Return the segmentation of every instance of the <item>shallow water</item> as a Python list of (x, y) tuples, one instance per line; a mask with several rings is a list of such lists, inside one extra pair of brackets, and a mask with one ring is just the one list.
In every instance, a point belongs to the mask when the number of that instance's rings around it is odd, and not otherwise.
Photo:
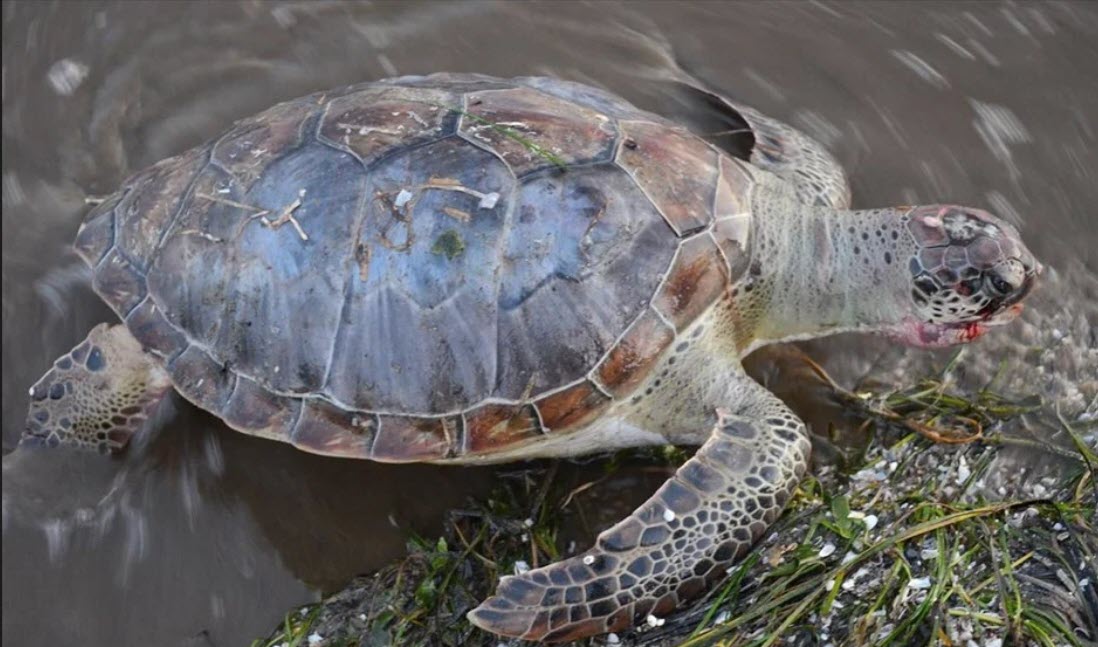
[[(495, 470), (382, 465), (310, 456), (283, 445), (230, 432), (209, 416), (181, 403), (160, 428), (120, 457), (11, 452), (22, 428), (27, 389), (53, 360), (111, 314), (92, 294), (80, 262), (67, 251), (89, 196), (110, 193), (126, 174), (206, 140), (235, 120), (285, 99), (330, 87), (393, 75), (449, 70), (501, 75), (549, 74), (604, 86), (649, 109), (688, 120), (697, 109), (669, 92), (668, 81), (689, 76), (807, 130), (830, 146), (852, 176), (855, 206), (947, 201), (987, 208), (1018, 224), (1031, 249), (1050, 268), (1043, 291), (1022, 321), (965, 355), (971, 375), (984, 375), (1008, 357), (1016, 388), (1036, 388), (1078, 412), (1094, 408), (1095, 340), (1098, 260), (1098, 9), (1087, 3), (725, 3), (620, 5), (603, 2), (536, 4), (471, 3), (411, 4), (312, 2), (265, 4), (250, 1), (208, 3), (5, 2), (3, 9), (3, 642), (22, 645), (240, 645), (265, 632), (291, 607), (402, 554), (408, 532), (436, 532), (445, 511), (488, 492)], [(938, 358), (862, 340), (815, 341), (809, 350), (842, 380), (915, 371)], [(623, 502), (603, 509), (595, 527), (652, 490), (659, 478), (628, 471), (603, 492)], [(805, 392), (803, 370), (776, 370), (773, 354), (754, 369), (787, 393)], [(821, 402), (805, 396), (799, 404), (821, 429), (838, 414)]]

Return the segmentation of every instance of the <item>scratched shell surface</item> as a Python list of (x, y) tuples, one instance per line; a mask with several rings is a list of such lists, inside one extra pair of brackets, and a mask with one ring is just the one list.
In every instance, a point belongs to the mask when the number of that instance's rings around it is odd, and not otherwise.
[(217, 140), (138, 173), (87, 216), (75, 247), (95, 269), (95, 287), (148, 350), (165, 362), (181, 394), (241, 430), (290, 442), (309, 451), (390, 461), (434, 460), (486, 452), (584, 426), (637, 387), (670, 344), (742, 270), (751, 177), (741, 166), (680, 128), (593, 87), (539, 78), (503, 80), (473, 75), (437, 75), (384, 80), (283, 103), (239, 123)]

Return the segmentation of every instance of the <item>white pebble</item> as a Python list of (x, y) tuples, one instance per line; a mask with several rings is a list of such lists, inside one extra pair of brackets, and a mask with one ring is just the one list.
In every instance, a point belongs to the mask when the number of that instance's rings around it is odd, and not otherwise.
[(528, 518), (524, 520), (523, 524), (527, 527), (529, 528), (534, 526), (534, 520), (530, 518)]
[(609, 645), (615, 645), (620, 644), (620, 639), (616, 633), (609, 633), (606, 637), (606, 643)]
[(936, 559), (939, 553), (937, 549), (924, 549), (920, 551), (920, 555), (921, 559), (925, 560)]
[(308, 636), (307, 640), (310, 645), (315, 645), (321, 642), (323, 638), (320, 634), (314, 632)]
[(526, 561), (522, 560), (517, 560), (513, 566), (513, 571), (515, 575), (520, 575), (530, 570), (530, 566)]
[(646, 622), (648, 626), (653, 628), (665, 625), (665, 620), (661, 618), (658, 618), (650, 613), (647, 617)]
[(714, 620), (714, 624), (719, 625), (724, 623), (728, 621), (731, 616), (730, 612), (726, 610), (722, 610), (716, 617)]
[(665, 521), (670, 522), (674, 520), (676, 516), (674, 512), (669, 509), (665, 509), (663, 513), (663, 517)]
[(830, 556), (836, 552), (837, 548), (833, 543), (826, 543), (821, 549), (817, 555), (821, 558), (825, 558)]
[(932, 583), (930, 577), (926, 577), (922, 578), (918, 578), (910, 580), (907, 585), (909, 588), (918, 589), (926, 589), (930, 588)]
[(582, 560), (585, 565), (590, 565), (594, 564), (596, 558), (592, 555), (585, 555)]
[(402, 208), (413, 198), (413, 194), (409, 191), (403, 188), (398, 194), (394, 202), (394, 206), (397, 208)]
[(867, 530), (871, 531), (878, 525), (879, 521), (878, 516), (871, 514), (866, 516), (863, 520)]

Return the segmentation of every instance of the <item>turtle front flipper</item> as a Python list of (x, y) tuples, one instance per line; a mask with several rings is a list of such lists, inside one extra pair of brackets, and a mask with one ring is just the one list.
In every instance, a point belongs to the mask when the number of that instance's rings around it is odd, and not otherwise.
[(804, 204), (829, 207), (842, 210), (850, 209), (851, 193), (848, 179), (842, 167), (832, 154), (819, 142), (794, 127), (726, 97), (703, 88), (697, 83), (683, 83), (687, 87), (701, 94), (710, 101), (733, 111), (745, 122), (755, 141), (751, 148), (749, 161), (754, 165), (777, 175), (794, 186), (798, 200)]
[(160, 365), (144, 351), (125, 326), (101, 324), (93, 329), (82, 343), (54, 362), (53, 366), (30, 390), (31, 402), (21, 445), (54, 447), (63, 444), (104, 452), (121, 450), (146, 419), (152, 408), (171, 388), (170, 378)]
[(804, 425), (778, 398), (751, 382), (754, 406), (740, 407), (735, 416), (722, 410), (708, 440), (653, 496), (626, 519), (599, 535), (594, 547), (581, 555), (515, 576), (503, 577), (495, 595), (468, 614), (472, 623), (491, 632), (531, 640), (560, 642), (623, 629), (669, 613), (683, 601), (702, 594), (712, 582), (725, 576), (727, 568), (750, 547), (776, 518), (807, 468), (810, 445)]

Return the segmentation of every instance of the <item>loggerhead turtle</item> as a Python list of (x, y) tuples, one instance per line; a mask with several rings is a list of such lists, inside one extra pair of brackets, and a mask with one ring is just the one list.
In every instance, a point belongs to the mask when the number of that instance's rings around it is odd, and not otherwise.
[(763, 344), (846, 331), (882, 332), (923, 348), (965, 342), (1016, 316), (1040, 269), (1012, 226), (978, 209), (941, 205), (850, 211), (846, 175), (821, 144), (747, 107), (716, 99), (751, 138), (746, 160), (727, 155), (683, 128), (598, 89), (554, 79), (442, 74), (366, 83), (284, 103), (240, 122), (218, 139), (137, 173), (86, 217), (74, 245), (94, 271), (94, 288), (125, 323), (98, 326), (33, 386), (24, 444), (121, 450), (153, 408), (172, 389), (240, 431), (288, 442), (308, 452), (381, 461), (471, 464), (584, 454), (658, 442), (702, 447), (635, 513), (606, 531), (583, 554), (501, 581), (496, 594), (468, 615), (472, 623), (498, 634), (553, 642), (622, 629), (704, 591), (774, 521), (808, 464), (809, 444), (804, 424), (780, 400), (744, 374), (740, 359)]

